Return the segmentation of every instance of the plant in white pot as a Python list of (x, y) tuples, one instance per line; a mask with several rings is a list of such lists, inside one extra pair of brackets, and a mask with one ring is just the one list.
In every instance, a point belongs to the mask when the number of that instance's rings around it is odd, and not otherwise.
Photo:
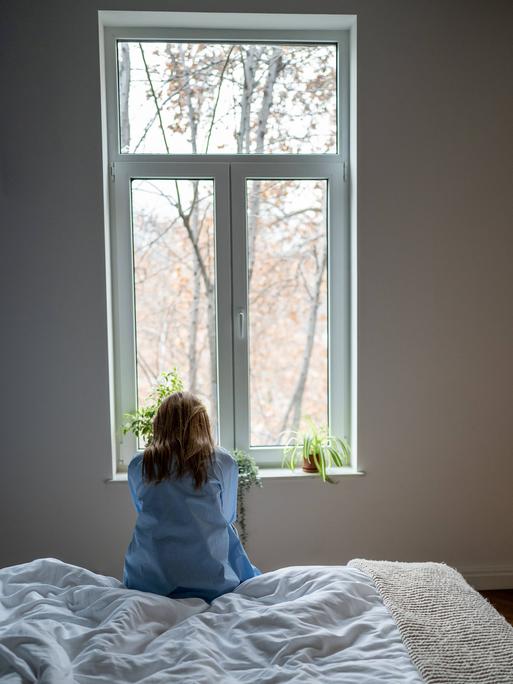
[(326, 426), (318, 426), (311, 420), (307, 420), (308, 426), (306, 430), (289, 432), (288, 440), (284, 450), (284, 455), (282, 465), (287, 466), (293, 471), (300, 464), (304, 472), (317, 473), (324, 482), (335, 483), (329, 476), (328, 468), (349, 466), (351, 461), (351, 450), (348, 439), (332, 435)]

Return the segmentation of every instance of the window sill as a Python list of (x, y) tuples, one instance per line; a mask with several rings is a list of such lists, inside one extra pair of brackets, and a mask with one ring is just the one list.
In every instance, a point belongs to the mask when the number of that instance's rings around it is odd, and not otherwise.
[[(309, 473), (299, 469), (292, 471), (288, 468), (274, 467), (261, 467), (259, 470), (260, 478), (265, 479), (296, 480), (298, 479), (311, 478), (321, 479), (317, 473)], [(332, 468), (328, 469), (328, 475), (333, 479), (337, 479), (341, 477), (354, 476), (360, 476), (365, 475), (364, 471), (356, 470), (352, 468), (344, 468)]]
[[(262, 480), (275, 479), (287, 481), (305, 479), (320, 479), (318, 473), (307, 473), (299, 469), (292, 471), (288, 468), (272, 467), (263, 467), (259, 469), (259, 473)], [(353, 476), (362, 476), (366, 474), (364, 471), (357, 470), (350, 468), (333, 468), (328, 470), (328, 475), (332, 478), (336, 480), (342, 477)], [(105, 480), (105, 483), (110, 484), (127, 483), (127, 473), (118, 473), (113, 477)]]

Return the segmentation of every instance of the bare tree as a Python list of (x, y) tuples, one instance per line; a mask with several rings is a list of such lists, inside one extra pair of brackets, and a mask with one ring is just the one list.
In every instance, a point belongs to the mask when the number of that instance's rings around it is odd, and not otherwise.
[[(228, 92), (236, 93), (237, 123), (234, 131), (237, 152), (261, 154), (280, 146), (280, 151), (294, 151), (298, 145), (308, 144), (308, 120), (315, 121), (332, 91), (327, 57), (321, 55), (312, 67), (304, 69), (299, 48), (260, 44), (228, 46), (188, 43), (164, 44), (165, 60), (158, 61), (158, 49), (153, 46), (151, 60), (146, 45), (138, 43), (146, 82), (146, 95), (153, 108), (153, 113), (144, 127), (140, 143), (150, 130), (159, 133), (166, 154), (172, 153), (176, 141), (182, 146), (187, 139), (192, 153), (206, 154), (211, 143), (220, 147), (218, 134), (224, 117), (228, 116), (227, 101), (221, 94), (224, 83), (231, 84)], [(278, 288), (286, 286), (289, 297), (303, 307), (306, 296), (307, 306), (303, 340), (296, 325), (297, 339), (292, 356), (284, 363), (297, 369), (295, 382), (291, 384), (282, 419), (264, 395), (257, 398), (260, 407), (258, 420), (265, 425), (269, 411), (274, 412), (272, 432), (300, 425), (306, 389), (316, 342), (319, 308), (323, 299), (327, 253), (325, 244), (321, 247), (314, 236), (318, 231), (319, 221), (306, 213), (309, 209), (291, 207), (287, 199), (287, 184), (282, 182), (282, 197), (271, 197), (260, 181), (252, 181), (248, 194), (248, 294), (253, 308), (267, 285), (261, 281), (266, 272)], [(215, 400), (217, 393), (217, 357), (216, 342), (214, 257), (201, 207), (200, 181), (191, 179), (192, 195), (187, 191), (187, 199), (181, 196), (180, 181), (175, 180), (165, 189), (158, 190), (172, 209), (167, 227), (161, 226), (160, 239), (173, 228), (173, 259), (183, 260), (187, 257), (191, 273), (182, 303), (180, 326), (185, 329), (181, 343), (181, 361), (188, 370), (188, 381), (193, 391), (205, 390), (205, 352), (209, 353), (210, 397)], [(263, 251), (259, 257), (270, 261), (254, 286), (255, 246), (259, 233), (273, 223), (285, 225), (292, 220), (296, 245), (295, 264), (314, 255), (315, 267), (310, 270), (303, 286), (274, 262), (271, 251)], [(128, 111), (130, 84), (130, 55), (128, 44), (124, 42), (120, 51), (120, 116), (127, 119), (122, 125), (122, 144), (130, 146)], [(176, 313), (170, 305), (161, 307), (163, 320), (158, 338), (159, 356), (154, 358), (156, 364), (164, 358), (169, 338), (169, 321)], [(302, 83), (291, 102), (288, 85), (295, 78)], [(279, 349), (275, 349), (269, 362), (279, 371)], [(162, 293), (164, 301), (173, 301), (171, 295)], [(121, 86), (123, 68), (129, 71)], [(257, 348), (261, 342), (253, 340), (253, 348)], [(165, 247), (171, 255), (171, 242)], [(281, 76), (287, 73), (287, 83)], [(272, 318), (266, 324), (272, 327)], [(268, 360), (262, 357), (264, 366)]]

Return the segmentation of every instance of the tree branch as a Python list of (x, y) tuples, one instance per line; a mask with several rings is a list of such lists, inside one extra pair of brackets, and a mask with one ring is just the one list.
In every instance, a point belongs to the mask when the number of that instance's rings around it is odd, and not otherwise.
[(170, 152), (165, 131), (162, 119), (161, 112), (151, 78), (143, 48), (141, 42), (138, 43), (142, 58), (146, 74), (147, 79), (150, 86), (151, 93), (155, 106), (159, 122), (159, 127), (161, 131), (166, 151), (169, 155)]

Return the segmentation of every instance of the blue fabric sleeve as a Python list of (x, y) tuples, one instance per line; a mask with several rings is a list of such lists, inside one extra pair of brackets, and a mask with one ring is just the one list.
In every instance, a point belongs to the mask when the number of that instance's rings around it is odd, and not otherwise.
[(132, 501), (135, 508), (137, 512), (140, 512), (142, 508), (141, 503), (137, 495), (137, 487), (139, 483), (140, 477), (137, 476), (140, 470), (142, 458), (138, 455), (136, 455), (129, 465), (127, 477), (128, 481), (129, 489)]
[(230, 525), (236, 521), (237, 508), (238, 468), (237, 463), (227, 452), (221, 464), (222, 482), (221, 499), (223, 516)]

